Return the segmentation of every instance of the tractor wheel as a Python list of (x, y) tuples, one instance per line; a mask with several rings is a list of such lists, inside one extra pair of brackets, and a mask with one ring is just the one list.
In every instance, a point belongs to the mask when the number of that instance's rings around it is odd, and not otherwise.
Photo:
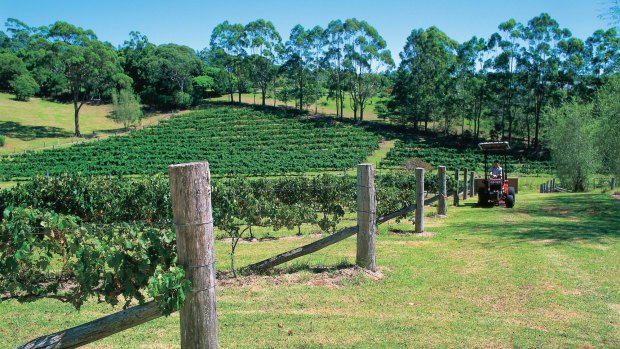
[(505, 203), (507, 208), (512, 208), (514, 207), (515, 199), (513, 195), (507, 195), (505, 199)]
[(514, 187), (508, 187), (508, 195), (511, 195), (513, 198), (513, 205), (516, 201), (516, 196)]
[(484, 206), (488, 205), (488, 198), (486, 194), (485, 188), (482, 187), (478, 189), (478, 206)]

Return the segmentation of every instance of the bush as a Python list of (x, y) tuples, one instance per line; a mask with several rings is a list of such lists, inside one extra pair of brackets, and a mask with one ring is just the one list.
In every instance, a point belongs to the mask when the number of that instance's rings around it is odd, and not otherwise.
[(0, 147), (3, 147), (5, 145), (6, 141), (6, 136), (2, 135), (0, 135)]
[(566, 104), (558, 109), (546, 111), (546, 116), (551, 122), (549, 129), (549, 146), (551, 150), (551, 156), (561, 182), (571, 186), (572, 191), (585, 191), (589, 177), (597, 170), (600, 163), (600, 155), (596, 148), (596, 139), (597, 121), (593, 118), (591, 105), (581, 105), (573, 102)]
[(183, 92), (177, 92), (174, 97), (175, 106), (179, 108), (185, 109), (191, 107), (193, 100), (192, 96), (190, 94)]
[(36, 81), (28, 74), (21, 74), (9, 83), (10, 84), (15, 94), (17, 100), (24, 101), (28, 101), (30, 97), (34, 96), (35, 94), (39, 92), (40, 88)]
[(604, 170), (617, 178), (620, 178), (620, 156), (618, 156), (618, 152), (620, 141), (620, 77), (612, 77), (599, 92), (595, 104), (595, 114), (597, 119), (600, 120), (599, 129), (597, 133), (597, 144), (599, 151), (602, 155), (604, 166)]
[(141, 110), (139, 97), (134, 94), (132, 90), (128, 89), (124, 89), (119, 92), (114, 91), (112, 95), (113, 107), (113, 118), (116, 122), (123, 123), (126, 130), (128, 127), (137, 123), (142, 119), (143, 115)]

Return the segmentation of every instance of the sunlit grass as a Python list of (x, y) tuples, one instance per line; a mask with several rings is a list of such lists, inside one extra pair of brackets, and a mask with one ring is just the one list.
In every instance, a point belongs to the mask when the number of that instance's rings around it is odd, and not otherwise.
[[(280, 273), (242, 279), (219, 287), (217, 291), (218, 301), (220, 348), (337, 348), (485, 347), (500, 348), (525, 347), (620, 347), (620, 239), (620, 200), (614, 200), (607, 194), (539, 194), (524, 187), (513, 210), (498, 207), (487, 209), (474, 207), (475, 198), (464, 202), (459, 208), (450, 207), (448, 218), (428, 218), (426, 225), (433, 237), (417, 237), (412, 234), (413, 226), (408, 220), (380, 225), (377, 243), (377, 263), (384, 276), (377, 281), (359, 274), (333, 283), (320, 281), (338, 273), (332, 269), (316, 274), (315, 267), (342, 266), (355, 261), (355, 237), (283, 266)], [(79, 324), (113, 312), (107, 305), (88, 302), (80, 312), (53, 300), (26, 304), (7, 302), (0, 304), (0, 347), (11, 347), (37, 336)], [(118, 334), (89, 346), (93, 348), (175, 348), (179, 346), (179, 315), (172, 315)], [(242, 244), (237, 249), (237, 265), (245, 265), (315, 240), (309, 234), (314, 228), (304, 227), (304, 237)], [(229, 244), (220, 240), (216, 244), (217, 270), (228, 271)], [(540, 178), (523, 183), (534, 186)], [(356, 224), (351, 220), (342, 224)]]

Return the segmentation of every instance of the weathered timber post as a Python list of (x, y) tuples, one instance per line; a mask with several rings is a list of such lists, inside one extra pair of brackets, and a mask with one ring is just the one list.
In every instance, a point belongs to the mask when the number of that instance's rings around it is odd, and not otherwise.
[(476, 173), (472, 172), (470, 174), (470, 197), (474, 197), (476, 195), (475, 188), (475, 174)]
[(416, 182), (416, 205), (417, 205), (415, 213), (415, 232), (420, 233), (424, 232), (424, 172), (424, 168), (415, 168)]
[(548, 193), (551, 193), (552, 191), (552, 187), (551, 183), (552, 183), (550, 179), (547, 183), (547, 189)]
[(447, 199), (446, 176), (446, 166), (438, 166), (439, 189), (439, 193), (438, 214), (440, 216), (447, 216)]
[(376, 203), (374, 179), (374, 168), (372, 164), (359, 164), (357, 168), (357, 223), (358, 227), (357, 240), (357, 244), (356, 265), (372, 271), (376, 271), (375, 243), (375, 238), (377, 229), (376, 220)]
[(544, 193), (544, 184), (540, 184), (540, 193)]
[(464, 187), (463, 196), (463, 200), (467, 200), (468, 196), (468, 169), (466, 168), (465, 167), (463, 175)]
[(170, 184), (172, 207), (177, 243), (177, 250), (179, 262), (184, 268), (186, 275), (192, 284), (192, 290), (187, 295), (185, 302), (180, 311), (181, 349), (202, 348), (214, 349), (218, 347), (215, 282), (213, 218), (212, 213), (209, 163), (203, 162), (169, 166)]
[(456, 188), (454, 196), (454, 200), (453, 204), (454, 206), (458, 206), (459, 204), (459, 196), (460, 178), (460, 171), (457, 167), (455, 170)]

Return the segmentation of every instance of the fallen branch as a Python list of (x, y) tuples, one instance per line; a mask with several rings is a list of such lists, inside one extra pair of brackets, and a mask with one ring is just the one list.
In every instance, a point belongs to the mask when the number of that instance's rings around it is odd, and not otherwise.
[(158, 305), (154, 302), (149, 302), (144, 304), (132, 307), (124, 310), (98, 319), (76, 327), (39, 337), (23, 345), (17, 347), (16, 349), (37, 349), (41, 348), (50, 349), (55, 349), (76, 348), (149, 321), (162, 316)]

